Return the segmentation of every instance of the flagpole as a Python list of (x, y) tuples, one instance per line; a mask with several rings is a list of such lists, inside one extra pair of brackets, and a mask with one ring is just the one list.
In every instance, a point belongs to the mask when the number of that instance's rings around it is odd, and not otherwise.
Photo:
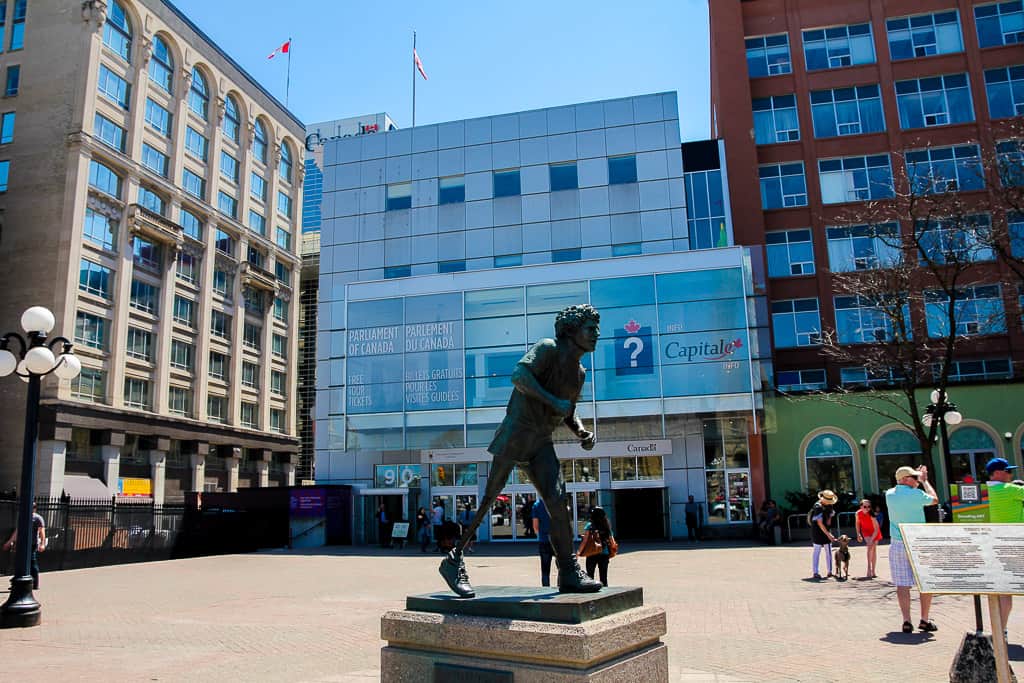
[(289, 37), (288, 42), (288, 59), (286, 81), (286, 100), (285, 105), (288, 106), (289, 95), (290, 91), (290, 68), (292, 49), (290, 44), (292, 39), (293, 38)]
[(414, 29), (413, 34), (413, 43), (412, 86), (412, 127), (415, 127), (416, 113), (416, 72), (417, 70), (415, 61), (416, 57), (416, 33)]

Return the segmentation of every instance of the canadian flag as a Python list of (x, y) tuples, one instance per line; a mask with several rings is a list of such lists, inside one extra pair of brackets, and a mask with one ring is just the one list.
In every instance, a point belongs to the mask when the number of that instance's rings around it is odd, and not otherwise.
[(268, 55), (268, 59), (274, 58), (278, 53), (283, 54), (287, 54), (290, 49), (290, 44), (291, 40), (290, 39), (284, 43)]
[(414, 47), (414, 62), (417, 69), (424, 80), (428, 80), (428, 79), (421, 61)]

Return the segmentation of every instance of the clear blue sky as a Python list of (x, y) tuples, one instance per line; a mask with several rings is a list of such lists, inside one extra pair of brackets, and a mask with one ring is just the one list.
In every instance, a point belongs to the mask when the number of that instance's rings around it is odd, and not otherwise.
[(293, 38), (289, 108), (305, 123), (387, 111), (401, 128), (411, 125), (412, 30), (417, 30), (417, 48), (430, 81), (417, 83), (417, 124), (423, 124), (660, 91), (678, 91), (682, 139), (699, 139), (709, 137), (709, 85), (707, 0), (521, 0), (513, 2), (431, 0), (357, 3), (326, 0), (171, 0), (281, 102), (285, 99), (286, 57), (265, 57), (288, 38)]

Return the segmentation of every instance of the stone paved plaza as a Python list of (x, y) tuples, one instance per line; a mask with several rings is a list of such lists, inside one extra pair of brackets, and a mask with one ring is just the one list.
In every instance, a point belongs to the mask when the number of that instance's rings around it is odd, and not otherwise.
[[(414, 550), (343, 549), (314, 552), (270, 552), (49, 573), (42, 576), (43, 626), (34, 629), (0, 631), (1, 680), (16, 681), (311, 681), (367, 681), (379, 678), (379, 616), (386, 610), (404, 608), (404, 595), (444, 588), (436, 569), (439, 557)], [(610, 566), (611, 584), (644, 586), (646, 602), (667, 609), (671, 681), (943, 681), (964, 631), (973, 627), (973, 610), (969, 597), (937, 597), (932, 615), (941, 629), (932, 636), (899, 634), (901, 621), (890, 584), (885, 546), (879, 551), (880, 580), (809, 581), (809, 546), (768, 547), (717, 543), (694, 547), (676, 544), (628, 547)], [(475, 584), (536, 585), (538, 563), (531, 546), (483, 546), (467, 560)], [(1024, 603), (1010, 622), (1010, 643), (1024, 641)], [(1024, 647), (1011, 643), (1010, 658), (1024, 672)], [(864, 572), (863, 548), (856, 548), (852, 565), (853, 576)]]

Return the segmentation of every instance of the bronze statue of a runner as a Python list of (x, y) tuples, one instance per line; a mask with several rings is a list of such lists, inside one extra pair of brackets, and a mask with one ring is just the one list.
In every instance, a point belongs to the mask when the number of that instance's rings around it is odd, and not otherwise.
[(579, 438), (584, 449), (589, 450), (595, 446), (595, 435), (586, 429), (574, 412), (585, 381), (586, 372), (580, 361), (584, 354), (594, 351), (600, 335), (600, 314), (589, 304), (569, 306), (557, 314), (555, 321), (555, 339), (541, 339), (520, 359), (512, 375), (513, 391), (507, 406), (506, 415), (488, 448), (493, 458), (485, 492), (474, 518), (464, 531), (459, 541), (442, 562), (439, 571), (453, 592), (461, 597), (470, 598), (476, 596), (466, 572), (463, 550), (491, 508), (517, 463), (525, 468), (551, 518), (550, 537), (558, 570), (558, 590), (564, 593), (598, 592), (603, 585), (588, 576), (580, 567), (574, 552), (574, 537), (564, 483), (552, 440), (552, 433), (562, 422)]

